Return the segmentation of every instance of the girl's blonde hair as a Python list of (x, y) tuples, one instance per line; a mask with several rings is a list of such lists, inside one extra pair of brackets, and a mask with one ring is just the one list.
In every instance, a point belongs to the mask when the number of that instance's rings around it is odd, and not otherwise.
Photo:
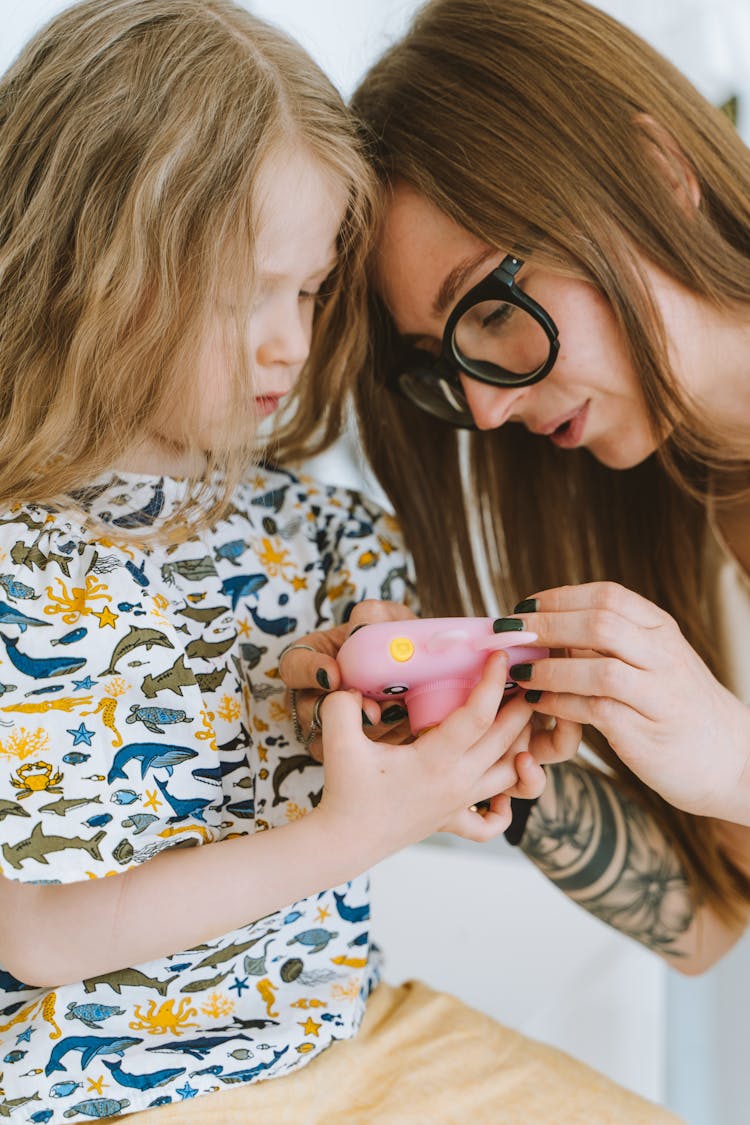
[[(30, 42), (0, 82), (0, 503), (47, 500), (66, 494), (122, 460), (158, 417), (184, 409), (195, 389), (194, 370), (219, 293), (226, 302), (228, 286), (241, 319), (252, 297), (256, 178), (263, 163), (296, 145), (347, 191), (348, 207), (339, 240), (340, 256), (317, 316), (329, 327), (314, 342), (315, 388), (302, 386), (299, 418), (289, 427), (309, 426), (321, 401), (337, 399), (345, 370), (362, 348), (362, 261), (372, 206), (371, 175), (338, 92), (298, 44), (229, 0), (87, 0), (63, 12)], [(226, 450), (211, 450), (203, 481), (222, 481), (203, 515), (215, 518), (254, 454), (255, 427), (250, 358), (239, 345), (234, 362), (233, 433), (227, 435)]]
[[(724, 309), (750, 305), (750, 154), (732, 128), (665, 59), (605, 14), (577, 0), (434, 0), (421, 10), (408, 34), (371, 69), (352, 100), (383, 182), (406, 181), (461, 225), (491, 245), (588, 280), (610, 301), (657, 433), (671, 431), (658, 453), (632, 471), (609, 471), (584, 451), (561, 451), (517, 425), (459, 435), (383, 388), (396, 352), (393, 324), (374, 293), (372, 297), (369, 361), (354, 375), (360, 425), (370, 458), (403, 523), (415, 560), (425, 613), (483, 612), (487, 603), (483, 574), (502, 606), (557, 584), (606, 579), (622, 582), (669, 610), (700, 655), (717, 668), (702, 579), (706, 486), (735, 493), (747, 482), (747, 451), (733, 434), (713, 428), (680, 391), (669, 365), (665, 335), (638, 260), (645, 257), (692, 292)], [(727, 914), (740, 899), (750, 903), (750, 883), (720, 850), (715, 825), (677, 811), (633, 777), (594, 731), (588, 733), (623, 784), (656, 812), (677, 841), (697, 892)], [(700, 207), (685, 205), (692, 177), (700, 189)]]

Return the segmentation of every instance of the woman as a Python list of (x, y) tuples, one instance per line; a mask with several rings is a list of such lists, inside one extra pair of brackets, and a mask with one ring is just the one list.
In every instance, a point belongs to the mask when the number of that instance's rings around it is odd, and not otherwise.
[[(746, 569), (750, 563), (750, 155), (730, 125), (657, 53), (606, 15), (576, 0), (435, 0), (420, 11), (409, 33), (374, 66), (353, 98), (385, 189), (385, 208), (373, 266), (372, 347), (356, 381), (356, 401), (366, 448), (400, 518), (415, 561), (424, 614), (484, 612), (525, 599), (497, 629), (531, 628), (558, 655), (511, 671), (543, 715), (586, 723), (602, 769), (561, 763), (529, 816), (521, 846), (560, 887), (592, 912), (656, 950), (685, 972), (701, 972), (725, 952), (744, 928), (750, 896), (750, 653), (742, 645), (750, 619)], [(305, 653), (295, 653), (285, 673), (301, 686)]]

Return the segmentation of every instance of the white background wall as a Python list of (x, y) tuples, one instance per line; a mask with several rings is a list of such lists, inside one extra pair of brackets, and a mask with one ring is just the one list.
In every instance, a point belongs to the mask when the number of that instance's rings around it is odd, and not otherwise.
[[(565, 1046), (641, 1092), (665, 1099), (693, 1125), (747, 1125), (750, 1120), (750, 936), (717, 969), (695, 981), (668, 974), (665, 1004), (658, 963), (583, 915), (542, 883), (515, 853), (501, 845), (496, 852), (457, 850), (444, 859), (440, 849), (430, 846), (384, 864), (375, 879), (376, 901), (382, 905), (381, 935), (392, 948), (391, 973), (396, 978), (415, 972), (537, 1036)], [(750, 0), (600, 0), (601, 6), (639, 31), (684, 70), (708, 98), (720, 104), (733, 94), (740, 96), (740, 131), (750, 141)], [(347, 96), (367, 64), (401, 33), (417, 3), (408, 0), (247, 0), (247, 7), (297, 35)], [(4, 70), (28, 36), (67, 4), (65, 0), (0, 0), (0, 71)], [(413, 925), (432, 938), (435, 956), (432, 962), (413, 964), (410, 934), (404, 931), (404, 914), (413, 901), (415, 880), (423, 899)], [(360, 483), (361, 468), (349, 444), (318, 464), (318, 471), (343, 483)], [(454, 907), (458, 897), (475, 915), (475, 924), (456, 931), (461, 947), (452, 946), (445, 924), (447, 898)]]

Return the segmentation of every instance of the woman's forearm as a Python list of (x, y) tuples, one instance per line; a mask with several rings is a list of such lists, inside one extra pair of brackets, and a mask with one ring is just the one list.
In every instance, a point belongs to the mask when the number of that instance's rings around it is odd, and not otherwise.
[(737, 939), (742, 929), (729, 927), (706, 906), (695, 905), (682, 864), (664, 829), (640, 805), (623, 794), (611, 780), (572, 761), (548, 768), (548, 782), (544, 793), (531, 811), (520, 847), (557, 887), (595, 916), (664, 957), (677, 969), (686, 973), (700, 973), (718, 960)]
[(60, 985), (139, 964), (201, 944), (247, 924), (300, 899), (346, 881), (368, 866), (364, 857), (353, 858), (350, 843), (332, 837), (323, 818), (313, 813), (285, 827), (193, 848), (172, 849), (121, 875), (65, 885), (27, 885), (0, 878), (0, 961), (25, 984)]

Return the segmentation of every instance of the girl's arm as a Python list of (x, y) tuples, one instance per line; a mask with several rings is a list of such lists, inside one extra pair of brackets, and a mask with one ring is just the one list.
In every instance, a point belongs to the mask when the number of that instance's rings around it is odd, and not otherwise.
[(0, 877), (0, 962), (22, 982), (38, 985), (60, 985), (136, 965), (190, 948), (245, 925), (313, 893), (344, 883), (386, 856), (445, 827), (477, 840), (492, 839), (506, 828), (511, 814), (507, 798), (493, 800), (485, 817), (471, 807), (511, 787), (516, 782), (515, 753), (520, 748), (533, 711), (522, 698), (499, 710), (508, 664), (496, 653), (488, 660), (482, 680), (465, 705), (412, 746), (374, 745), (361, 728), (361, 696), (340, 691), (327, 698), (322, 709), (326, 763), (325, 789), (319, 806), (298, 823), (194, 848), (169, 850), (125, 874), (62, 885), (21, 884)]
[(0, 877), (0, 961), (22, 982), (43, 986), (60, 985), (136, 965), (207, 942), (307, 896), (349, 880), (367, 867), (366, 849), (355, 840), (339, 841), (318, 811), (288, 826), (197, 847), (172, 849), (121, 875), (62, 885), (38, 885), (15, 882)]
[(547, 787), (531, 811), (520, 847), (557, 887), (592, 914), (664, 957), (673, 967), (686, 974), (699, 974), (717, 961), (740, 938), (743, 926), (732, 927), (720, 919), (709, 906), (693, 903), (683, 869), (668, 836), (649, 813), (621, 791), (616, 782), (573, 761), (547, 768)]

